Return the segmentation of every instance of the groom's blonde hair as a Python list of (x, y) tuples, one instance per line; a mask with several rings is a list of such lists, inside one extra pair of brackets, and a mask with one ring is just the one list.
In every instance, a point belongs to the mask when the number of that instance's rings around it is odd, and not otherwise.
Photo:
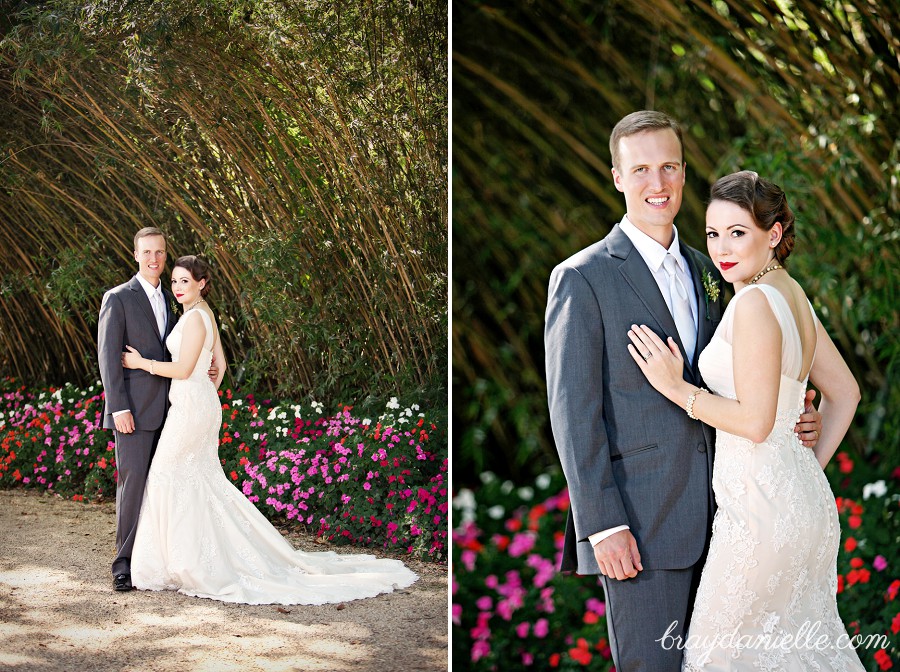
[(684, 164), (684, 155), (682, 131), (677, 121), (664, 113), (650, 110), (641, 110), (632, 113), (621, 119), (615, 126), (610, 137), (610, 150), (613, 167), (619, 170), (619, 141), (623, 138), (631, 136), (642, 132), (669, 129), (675, 133), (682, 151), (681, 163)]
[(136, 251), (138, 247), (138, 241), (142, 238), (152, 236), (162, 236), (164, 240), (168, 243), (167, 239), (163, 231), (156, 227), (144, 227), (137, 232), (134, 237), (134, 250)]

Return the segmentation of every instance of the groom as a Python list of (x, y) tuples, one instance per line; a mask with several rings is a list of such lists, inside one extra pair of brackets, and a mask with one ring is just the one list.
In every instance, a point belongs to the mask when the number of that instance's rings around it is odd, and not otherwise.
[(163, 289), (160, 279), (166, 260), (166, 239), (160, 228), (149, 227), (139, 230), (134, 238), (134, 256), (139, 272), (128, 282), (110, 290), (103, 296), (98, 325), (98, 361), (105, 394), (104, 428), (115, 430), (115, 453), (118, 475), (116, 498), (116, 555), (112, 567), (114, 589), (118, 591), (132, 590), (130, 561), (148, 470), (167, 412), (169, 379), (151, 375), (141, 370), (124, 370), (121, 359), (126, 344), (132, 346), (149, 359), (169, 361), (164, 341), (176, 323), (171, 306), (174, 300), (171, 294)]
[[(722, 279), (712, 260), (681, 242), (673, 222), (681, 204), (685, 173), (681, 129), (673, 119), (657, 111), (639, 111), (626, 116), (615, 126), (610, 139), (615, 187), (625, 196), (626, 214), (604, 239), (576, 254), (555, 268), (550, 279), (545, 331), (546, 368), (551, 425), (571, 497), (561, 569), (600, 575), (606, 597), (607, 622), (613, 658), (618, 672), (680, 671), (682, 649), (662, 646), (662, 635), (684, 638), (711, 530), (714, 502), (711, 486), (714, 432), (659, 394), (647, 382), (627, 351), (627, 332), (632, 325), (648, 324), (664, 340), (670, 335), (678, 344), (685, 362), (683, 378), (702, 387), (697, 356), (709, 342), (722, 315)], [(816, 412), (803, 414), (796, 430), (809, 446), (822, 426)]]

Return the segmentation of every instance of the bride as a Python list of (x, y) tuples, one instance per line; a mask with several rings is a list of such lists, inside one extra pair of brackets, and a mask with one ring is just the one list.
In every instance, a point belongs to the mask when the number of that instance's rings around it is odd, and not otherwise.
[[(629, 351), (649, 382), (672, 402), (683, 406), (690, 417), (717, 428), (713, 485), (717, 505), (708, 555), (702, 574), (686, 640), (683, 670), (863, 670), (838, 614), (836, 602), (836, 564), (840, 535), (835, 499), (823, 471), (849, 427), (860, 397), (858, 385), (797, 283), (783, 266), (794, 244), (793, 216), (782, 189), (747, 170), (723, 177), (713, 185), (706, 218), (708, 253), (736, 291), (712, 340), (699, 356), (700, 373), (712, 392), (682, 381), (682, 359), (676, 344), (664, 342), (646, 326), (631, 327)], [(808, 380), (821, 391), (822, 432), (813, 451), (803, 447), (792, 430), (803, 405)]]
[[(173, 379), (169, 396), (171, 404), (148, 475), (131, 561), (133, 586), (147, 590), (175, 590), (187, 595), (248, 604), (325, 604), (369, 597), (411, 585), (418, 577), (398, 560), (378, 559), (371, 555), (348, 555), (331, 552), (306, 553), (295, 550), (226, 477), (217, 455), (222, 412), (216, 389), (222, 380), (225, 360), (214, 316), (204, 298), (210, 290), (211, 276), (209, 265), (197, 256), (183, 256), (176, 261), (172, 273), (172, 292), (186, 310), (166, 341), (173, 362), (147, 360), (131, 347), (123, 355), (123, 366)], [(206, 374), (214, 355), (219, 371), (214, 383)]]

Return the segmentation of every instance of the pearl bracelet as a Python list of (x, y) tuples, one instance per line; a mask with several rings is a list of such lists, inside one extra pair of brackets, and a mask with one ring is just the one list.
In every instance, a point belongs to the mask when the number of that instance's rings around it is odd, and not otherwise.
[(154, 367), (155, 361), (156, 360), (150, 360), (150, 371), (151, 375), (155, 375), (153, 367)]
[(705, 388), (698, 388), (689, 395), (687, 403), (685, 409), (687, 414), (690, 419), (695, 420), (699, 419), (693, 414), (693, 407), (695, 400), (697, 396), (700, 392), (710, 392)]

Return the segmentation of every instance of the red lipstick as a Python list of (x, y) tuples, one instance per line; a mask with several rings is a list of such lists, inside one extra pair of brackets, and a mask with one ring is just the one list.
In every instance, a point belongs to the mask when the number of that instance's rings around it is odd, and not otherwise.
[(733, 267), (738, 263), (736, 262), (720, 262), (720, 266), (723, 271), (726, 271)]

